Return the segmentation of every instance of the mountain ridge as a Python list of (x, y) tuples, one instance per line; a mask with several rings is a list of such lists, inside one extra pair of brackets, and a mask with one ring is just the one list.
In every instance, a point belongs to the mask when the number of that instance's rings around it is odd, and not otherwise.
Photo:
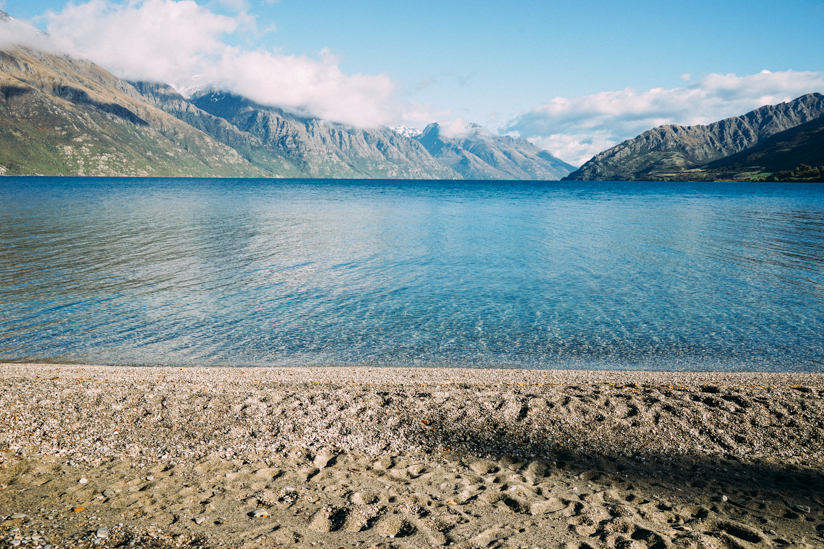
[[(23, 46), (0, 47), (0, 175), (154, 176), (464, 179), (463, 175), (428, 152), (412, 128), (357, 128), (316, 118), (301, 116), (217, 90), (203, 91), (187, 99), (167, 84), (120, 79), (92, 62)], [(542, 165), (555, 158), (538, 148), (514, 162), (470, 174), (472, 178), (518, 179), (539, 177), (557, 179), (562, 175), (543, 170)], [(513, 146), (501, 137), (502, 150), (496, 150), (489, 138), (480, 143), (462, 143), (466, 147), (489, 148), (489, 158), (506, 158)]]
[(766, 105), (740, 116), (731, 117), (706, 125), (686, 126), (666, 125), (651, 129), (632, 139), (627, 140), (596, 155), (576, 171), (566, 176), (563, 180), (650, 180), (690, 178), (690, 170), (747, 150), (774, 135), (824, 116), (824, 94), (811, 93), (777, 105)]
[(460, 179), (459, 175), (434, 159), (415, 141), (400, 135), (388, 128), (358, 129), (312, 117), (302, 117), (290, 114), (281, 109), (262, 105), (243, 97), (218, 91), (195, 94), (191, 99), (192, 104), (203, 111), (227, 121), (231, 125), (258, 138), (266, 149), (287, 157), (309, 177), (415, 178)]
[(470, 125), (464, 135), (452, 137), (444, 136), (438, 123), (434, 123), (427, 126), (415, 139), (422, 144), (431, 155), (460, 174), (466, 179), (493, 179), (504, 180), (508, 179), (531, 180), (557, 180), (575, 170), (575, 167), (540, 149), (525, 139), (492, 134), (477, 125)]
[(266, 174), (247, 163), (232, 149), (139, 99), (139, 93), (131, 86), (93, 63), (22, 47), (0, 49), (0, 172), (7, 175), (47, 175), (202, 176), (206, 175), (260, 177)]
[(769, 180), (806, 180), (813, 176), (797, 175), (793, 176), (789, 173), (804, 167), (824, 167), (824, 116), (818, 118), (774, 135), (743, 151), (698, 167), (695, 172), (707, 179), (740, 180), (764, 179)]

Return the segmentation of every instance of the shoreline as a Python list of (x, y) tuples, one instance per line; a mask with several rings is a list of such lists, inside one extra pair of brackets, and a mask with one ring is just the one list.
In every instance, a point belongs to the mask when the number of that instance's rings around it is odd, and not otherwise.
[[(824, 387), (824, 373), (798, 372), (731, 371), (725, 372), (580, 369), (528, 369), (487, 367), (481, 368), (361, 366), (251, 366), (247, 367), (225, 366), (141, 366), (43, 363), (0, 363), (0, 380), (16, 373), (25, 374), (32, 370), (70, 376), (73, 371), (95, 375), (117, 375), (121, 377), (153, 377), (175, 375), (185, 371), (185, 378), (197, 374), (215, 377), (237, 375), (241, 372), (255, 373), (258, 379), (288, 382), (303, 381), (385, 383), (413, 384), (422, 382), (427, 383), (477, 383), (488, 379), (498, 383), (543, 383), (566, 384), (574, 383), (675, 384), (694, 386), (715, 384), (732, 385), (810, 385)], [(481, 373), (491, 377), (478, 378)]]
[(0, 364), (0, 546), (42, 530), (29, 546), (104, 546), (126, 540), (172, 547), (573, 547), (692, 547), (823, 546), (824, 537), (824, 373), (686, 372), (332, 367), (304, 368), (199, 368)]

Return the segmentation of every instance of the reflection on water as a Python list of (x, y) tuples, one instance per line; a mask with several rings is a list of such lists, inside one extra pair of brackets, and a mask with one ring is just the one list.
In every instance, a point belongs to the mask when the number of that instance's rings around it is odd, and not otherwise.
[(0, 360), (114, 364), (247, 365), (351, 364), (555, 368), (735, 369), (824, 372), (824, 185), (589, 183), (470, 183), (447, 182), (0, 178)]

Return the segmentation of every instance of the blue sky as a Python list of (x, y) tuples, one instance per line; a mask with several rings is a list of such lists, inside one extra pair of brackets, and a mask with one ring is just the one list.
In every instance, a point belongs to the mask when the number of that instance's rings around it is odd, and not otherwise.
[(232, 90), (262, 102), (355, 125), (424, 125), (435, 120), (458, 134), (467, 122), (477, 122), (497, 132), (523, 136), (568, 161), (578, 165), (596, 152), (661, 123), (702, 124), (813, 91), (824, 92), (824, 1), (803, 0), (734, 2), (722, 0), (674, 3), (646, 1), (600, 2), (474, 1), (420, 2), (256, 0), (75, 0), (0, 0), (0, 9), (49, 32), (56, 48), (89, 58), (125, 78), (165, 80), (185, 92), (210, 84)]

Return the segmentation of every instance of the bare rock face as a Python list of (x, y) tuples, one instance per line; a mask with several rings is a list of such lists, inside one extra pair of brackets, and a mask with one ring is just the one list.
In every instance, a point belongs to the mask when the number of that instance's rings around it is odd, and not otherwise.
[(301, 117), (278, 108), (261, 105), (239, 96), (221, 92), (211, 92), (194, 96), (191, 100), (193, 105), (209, 114), (223, 119), (239, 130), (252, 135), (259, 139), (266, 150), (286, 158), (307, 176), (326, 178), (385, 178), (462, 179), (459, 174), (432, 157), (421, 144), (388, 128), (361, 129), (311, 117)]
[(645, 180), (680, 179), (689, 170), (749, 149), (777, 134), (824, 116), (824, 94), (810, 93), (789, 102), (765, 106), (741, 116), (728, 118), (708, 125), (687, 126), (667, 125), (649, 130), (637, 137), (626, 141), (598, 154), (564, 179), (571, 180)]
[(779, 133), (761, 141), (755, 146), (738, 153), (704, 165), (698, 169), (711, 179), (728, 180), (765, 179), (769, 181), (824, 181), (824, 116)]
[(208, 135), (217, 141), (233, 149), (250, 163), (276, 177), (305, 177), (305, 173), (290, 159), (279, 151), (267, 147), (259, 137), (249, 132), (241, 130), (222, 118), (209, 113), (195, 105), (167, 84), (137, 81), (129, 83), (139, 92), (144, 101), (160, 109)]
[(140, 93), (129, 84), (88, 61), (22, 47), (8, 47), (0, 50), (0, 174), (14, 175), (137, 176), (221, 176), (264, 177), (266, 172), (255, 167), (230, 147), (142, 100)]
[(523, 139), (494, 135), (476, 125), (469, 126), (467, 133), (459, 137), (444, 136), (439, 124), (430, 124), (417, 139), (431, 155), (459, 173), (466, 179), (475, 180), (557, 180), (574, 171), (575, 167), (566, 163)]

